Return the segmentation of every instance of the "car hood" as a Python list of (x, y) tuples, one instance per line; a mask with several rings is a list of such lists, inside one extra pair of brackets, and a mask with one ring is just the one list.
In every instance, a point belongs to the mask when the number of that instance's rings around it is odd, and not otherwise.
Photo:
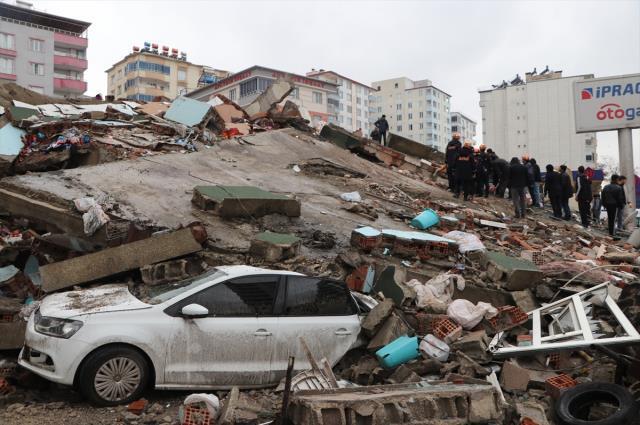
[(68, 318), (76, 316), (95, 313), (119, 311), (151, 308), (152, 306), (139, 300), (129, 292), (127, 285), (121, 284), (112, 284), (94, 288), (67, 292), (49, 295), (42, 300), (39, 308), (42, 316), (62, 318)]

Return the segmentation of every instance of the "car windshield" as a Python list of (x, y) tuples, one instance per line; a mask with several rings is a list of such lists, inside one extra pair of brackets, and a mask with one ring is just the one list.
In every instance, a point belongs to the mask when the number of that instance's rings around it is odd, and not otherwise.
[(202, 284), (218, 279), (228, 275), (224, 272), (215, 268), (210, 271), (198, 276), (180, 281), (174, 282), (148, 287), (145, 296), (138, 298), (144, 298), (143, 301), (152, 304), (159, 304), (173, 298)]

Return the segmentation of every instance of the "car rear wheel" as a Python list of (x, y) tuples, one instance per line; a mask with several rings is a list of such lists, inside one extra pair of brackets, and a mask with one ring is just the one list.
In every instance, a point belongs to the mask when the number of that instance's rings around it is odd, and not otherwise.
[(149, 373), (149, 367), (145, 358), (136, 350), (128, 347), (118, 346), (111, 346), (99, 350), (91, 354), (84, 363), (79, 376), (78, 387), (83, 396), (96, 405), (109, 406), (128, 403), (139, 398), (147, 385)]

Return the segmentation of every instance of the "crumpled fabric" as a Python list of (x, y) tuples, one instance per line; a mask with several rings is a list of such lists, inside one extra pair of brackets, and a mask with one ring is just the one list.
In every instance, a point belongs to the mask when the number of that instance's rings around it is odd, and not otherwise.
[(83, 214), (84, 230), (85, 234), (89, 236), (93, 234), (110, 220), (109, 216), (105, 213), (100, 205), (96, 204), (90, 208), (87, 212)]
[(85, 198), (80, 198), (74, 199), (74, 204), (76, 208), (79, 212), (85, 213), (86, 212), (92, 207), (97, 204), (96, 200), (92, 197), (83, 197)]
[(423, 308), (431, 310), (436, 313), (445, 313), (449, 304), (452, 300), (453, 293), (456, 287), (461, 291), (465, 288), (465, 281), (462, 276), (454, 274), (445, 273), (437, 276), (423, 284), (415, 278), (405, 284), (413, 289), (416, 294), (416, 304), (419, 308)]
[(456, 299), (449, 304), (446, 312), (448, 316), (466, 330), (471, 330), (482, 321), (483, 318), (489, 319), (496, 316), (498, 314), (498, 310), (489, 303), (479, 302), (475, 305), (470, 301), (463, 299)]
[(461, 231), (452, 231), (442, 236), (447, 239), (451, 239), (457, 242), (459, 249), (460, 253), (464, 254), (468, 252), (480, 250), (485, 250), (486, 248), (479, 238), (473, 234)]

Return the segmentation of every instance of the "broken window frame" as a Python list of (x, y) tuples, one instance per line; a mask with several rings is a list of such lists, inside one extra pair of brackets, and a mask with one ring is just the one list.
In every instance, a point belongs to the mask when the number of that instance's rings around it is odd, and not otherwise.
[[(584, 348), (594, 345), (615, 345), (635, 343), (640, 343), (640, 334), (608, 293), (608, 281), (593, 287), (539, 308), (528, 313), (532, 322), (532, 344), (528, 346), (501, 346), (502, 339), (507, 335), (504, 331), (495, 335), (488, 348), (495, 358), (511, 357), (541, 353)], [(625, 335), (600, 338), (600, 334), (594, 333), (593, 325), (598, 323), (589, 319), (588, 313), (592, 304), (584, 298), (602, 290), (606, 292), (603, 300), (603, 304), (615, 318), (618, 324), (623, 328)], [(567, 317), (571, 318), (572, 329), (567, 332), (559, 333), (554, 329), (554, 325), (559, 325), (561, 320)], [(542, 316), (551, 313), (553, 318), (548, 327), (549, 335), (542, 337)]]

